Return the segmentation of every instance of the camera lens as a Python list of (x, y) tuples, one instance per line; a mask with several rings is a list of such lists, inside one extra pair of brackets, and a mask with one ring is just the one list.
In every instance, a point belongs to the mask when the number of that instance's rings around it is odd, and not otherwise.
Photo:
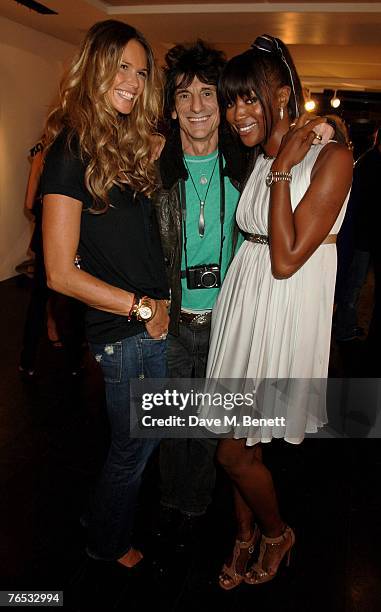
[(206, 271), (208, 272), (203, 273), (201, 277), (201, 282), (202, 286), (207, 288), (211, 288), (215, 286), (217, 282), (217, 278), (215, 273), (210, 271)]

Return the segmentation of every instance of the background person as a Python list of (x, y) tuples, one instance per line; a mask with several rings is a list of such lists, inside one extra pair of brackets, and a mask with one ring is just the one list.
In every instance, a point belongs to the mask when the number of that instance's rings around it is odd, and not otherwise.
[(30, 151), (31, 166), (26, 191), (24, 206), (26, 212), (33, 216), (35, 223), (30, 246), (34, 254), (34, 262), (32, 286), (32, 290), (25, 319), (21, 352), (20, 356), (19, 371), (28, 376), (34, 375), (38, 347), (45, 323), (46, 317), (46, 311), (49, 294), (49, 290), (47, 286), (44, 264), (42, 240), (42, 204), (40, 188), (40, 179), (43, 166), (43, 154), (44, 144), (42, 138)]
[(34, 221), (34, 230), (29, 248), (34, 252), (34, 261), (31, 293), (24, 324), (22, 347), (20, 356), (19, 371), (24, 375), (32, 378), (35, 374), (38, 350), (46, 326), (47, 335), (52, 347), (62, 349), (65, 343), (65, 353), (68, 369), (72, 375), (79, 374), (82, 354), (82, 345), (84, 338), (82, 305), (78, 302), (50, 290), (47, 286), (43, 250), (42, 227), (42, 208), (41, 185), (40, 180), (43, 167), (45, 138), (43, 137), (30, 151), (31, 166), (26, 191), (24, 206), (27, 213), (33, 215)]
[(378, 236), (376, 232), (378, 213), (377, 199), (380, 193), (377, 178), (381, 168), (381, 128), (375, 131), (373, 146), (356, 160), (354, 167), (353, 182), (350, 199), (348, 204), (351, 214), (351, 223), (347, 230), (347, 242), (351, 241), (352, 245), (351, 260), (341, 284), (341, 290), (339, 294), (336, 315), (336, 340), (345, 341), (361, 338), (364, 334), (363, 330), (358, 326), (358, 318), (357, 309), (361, 290), (366, 278), (370, 261), (373, 265), (375, 278), (375, 301), (367, 345), (374, 354), (369, 364), (372, 373), (377, 362), (373, 359), (380, 336), (380, 301), (378, 296), (379, 292), (379, 275), (380, 261)]

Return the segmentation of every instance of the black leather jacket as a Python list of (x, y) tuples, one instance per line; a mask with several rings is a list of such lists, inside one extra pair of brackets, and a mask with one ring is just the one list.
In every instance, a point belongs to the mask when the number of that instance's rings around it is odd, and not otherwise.
[[(159, 161), (159, 167), (161, 186), (154, 199), (158, 219), (167, 271), (169, 285), (171, 289), (171, 306), (169, 331), (174, 335), (179, 335), (179, 321), (182, 295), (181, 282), (182, 236), (182, 219), (179, 186), (180, 180), (189, 178), (184, 162), (179, 129), (176, 122), (167, 140)], [(239, 190), (244, 180), (247, 164), (247, 153), (231, 133), (227, 125), (221, 125), (219, 131), (219, 149), (225, 161), (224, 174), (228, 176), (233, 185)]]

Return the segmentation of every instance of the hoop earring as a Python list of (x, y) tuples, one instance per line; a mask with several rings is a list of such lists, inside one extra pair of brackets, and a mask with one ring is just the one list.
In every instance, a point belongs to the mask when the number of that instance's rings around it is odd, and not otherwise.
[(283, 120), (284, 116), (284, 108), (281, 106), (279, 110), (279, 114), (280, 120)]

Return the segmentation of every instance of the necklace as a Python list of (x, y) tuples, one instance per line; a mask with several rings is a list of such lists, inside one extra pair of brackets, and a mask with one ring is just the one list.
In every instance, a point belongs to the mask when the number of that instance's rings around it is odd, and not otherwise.
[(199, 200), (200, 211), (199, 215), (198, 228), (199, 235), (201, 238), (204, 237), (205, 231), (205, 224), (204, 209), (207, 197), (212, 180), (215, 170), (218, 158), (219, 158), (219, 154), (217, 154), (213, 168), (206, 191), (204, 198), (201, 198), (190, 170), (184, 157), (184, 162), (188, 171), (188, 173), (195, 191)]

